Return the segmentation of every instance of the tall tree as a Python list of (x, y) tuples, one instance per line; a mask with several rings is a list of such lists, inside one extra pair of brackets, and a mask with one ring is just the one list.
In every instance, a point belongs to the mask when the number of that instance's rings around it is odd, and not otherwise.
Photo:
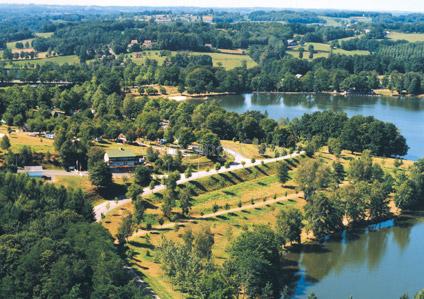
[(283, 161), (279, 163), (278, 162), (277, 170), (278, 176), (280, 183), (284, 184), (288, 181), (290, 177), (289, 176), (289, 167), (287, 163), (288, 162)]
[(327, 197), (324, 193), (320, 192), (315, 194), (307, 204), (305, 207), (305, 218), (308, 223), (308, 228), (313, 232), (315, 237), (319, 240), (323, 240), (325, 237), (338, 231), (343, 227), (342, 218), (342, 211), (338, 203), (334, 200)]
[(107, 164), (101, 161), (94, 164), (89, 171), (90, 180), (93, 185), (97, 188), (101, 190), (103, 190), (111, 186), (112, 184), (112, 173), (110, 169)]
[(277, 217), (276, 230), (276, 234), (282, 244), (284, 245), (288, 242), (295, 242), (300, 243), (301, 239), (301, 233), (303, 226), (302, 222), (303, 218), (302, 213), (298, 209), (294, 208), (290, 208), (286, 209), (282, 209)]

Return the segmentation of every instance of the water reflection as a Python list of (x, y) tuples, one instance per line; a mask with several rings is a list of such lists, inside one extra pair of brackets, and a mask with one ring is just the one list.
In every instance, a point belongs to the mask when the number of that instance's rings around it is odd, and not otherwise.
[(234, 95), (214, 98), (221, 106), (230, 111), (241, 113), (251, 110), (257, 110), (266, 113), (271, 117), (277, 120), (284, 118), (292, 119), (300, 116), (306, 113), (323, 110), (342, 111), (346, 112), (350, 116), (359, 114), (366, 115), (371, 115), (384, 121), (389, 121), (395, 123), (407, 139), (410, 149), (406, 158), (415, 160), (424, 155), (424, 121), (424, 101), (419, 99), (413, 98), (376, 97), (366, 96), (336, 96), (325, 94), (314, 95), (304, 94), (254, 93), (256, 94)]
[(300, 248), (291, 250), (287, 257), (291, 261), (297, 264), (297, 270), (294, 274), (291, 290), (294, 298), (304, 298), (313, 291), (320, 298), (347, 298), (351, 295), (355, 298), (398, 298), (402, 294), (406, 292), (413, 294), (424, 287), (422, 279), (423, 271), (421, 266), (424, 261), (422, 253), (424, 246), (424, 218), (418, 218), (414, 215), (409, 215), (404, 217), (364, 228), (344, 232), (340, 237), (327, 242), (321, 245), (315, 244), (306, 245)]

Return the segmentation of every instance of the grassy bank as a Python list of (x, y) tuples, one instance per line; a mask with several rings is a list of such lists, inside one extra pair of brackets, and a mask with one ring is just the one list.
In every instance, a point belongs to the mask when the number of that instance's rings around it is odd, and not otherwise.
[[(130, 262), (140, 270), (160, 297), (169, 298), (181, 298), (182, 294), (178, 292), (170, 281), (164, 276), (159, 264), (154, 261), (155, 248), (160, 244), (162, 238), (178, 240), (186, 229), (194, 231), (201, 230), (207, 225), (214, 235), (213, 258), (217, 264), (223, 263), (228, 256), (227, 249), (231, 241), (243, 231), (255, 225), (263, 224), (271, 227), (275, 227), (276, 217), (280, 210), (292, 206), (302, 209), (306, 203), (301, 194), (297, 193), (297, 187), (295, 182), (291, 180), (283, 186), (278, 181), (276, 174), (276, 164), (269, 164), (258, 169), (252, 168), (242, 169), (233, 173), (228, 173), (226, 178), (218, 174), (208, 178), (204, 178), (190, 184), (198, 194), (194, 198), (194, 205), (192, 209), (192, 220), (182, 222), (175, 226), (171, 226), (166, 223), (149, 233), (139, 234), (131, 238), (130, 247), (134, 254)], [(328, 153), (324, 147), (314, 158), (321, 159), (329, 165), (338, 159), (347, 169), (350, 161), (358, 156), (345, 151), (339, 159)], [(381, 165), (388, 173), (395, 173), (395, 159), (376, 157), (373, 162)], [(112, 215), (108, 215), (107, 219), (118, 219), (123, 215), (129, 215), (132, 210), (132, 204), (112, 210)], [(153, 214), (160, 215), (160, 194), (151, 198), (155, 205)], [(219, 206), (220, 215), (211, 214), (207, 219), (203, 219), (200, 215), (206, 215), (213, 212), (212, 208), (215, 204)], [(310, 235), (305, 232), (302, 236), (302, 242), (309, 242)], [(413, 162), (405, 160), (401, 168), (409, 167)], [(293, 176), (293, 169), (289, 175)], [(228, 213), (225, 209), (231, 209)], [(178, 207), (174, 210), (178, 212)]]

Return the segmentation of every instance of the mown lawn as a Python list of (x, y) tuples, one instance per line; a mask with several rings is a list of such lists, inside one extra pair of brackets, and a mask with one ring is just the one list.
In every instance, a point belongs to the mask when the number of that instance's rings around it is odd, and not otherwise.
[[(250, 56), (246, 55), (242, 55), (225, 53), (220, 53), (198, 52), (184, 52), (193, 55), (208, 55), (212, 57), (213, 63), (215, 67), (221, 65), (227, 69), (232, 69), (241, 66), (243, 62), (247, 62), (246, 63), (249, 68), (253, 67), (257, 65)], [(141, 52), (142, 56), (141, 58), (135, 58), (135, 54), (132, 54), (132, 59), (135, 63), (139, 63), (139, 64), (143, 63), (147, 59), (151, 59), (156, 60), (159, 64), (163, 63), (166, 57), (160, 55), (160, 51), (153, 50), (151, 51), (145, 51)], [(179, 52), (175, 51), (171, 51), (171, 55), (175, 55)], [(179, 53), (184, 53), (183, 51)]]

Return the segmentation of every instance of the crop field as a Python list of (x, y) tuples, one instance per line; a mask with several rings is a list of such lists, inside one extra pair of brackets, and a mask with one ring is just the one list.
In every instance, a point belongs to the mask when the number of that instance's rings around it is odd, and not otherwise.
[[(227, 53), (215, 53), (193, 52), (180, 52), (183, 53), (188, 53), (191, 55), (208, 55), (212, 57), (213, 62), (214, 66), (222, 65), (226, 69), (232, 69), (241, 66), (243, 62), (247, 62), (246, 63), (249, 68), (253, 67), (257, 65), (255, 61), (248, 55), (231, 54)], [(133, 53), (132, 56), (133, 61), (140, 64), (144, 62), (147, 58), (155, 60), (160, 64), (162, 64), (167, 56), (161, 56), (159, 51), (143, 51), (141, 53), (142, 57), (136, 58)], [(172, 50), (171, 55), (175, 55), (179, 52), (173, 51)]]

